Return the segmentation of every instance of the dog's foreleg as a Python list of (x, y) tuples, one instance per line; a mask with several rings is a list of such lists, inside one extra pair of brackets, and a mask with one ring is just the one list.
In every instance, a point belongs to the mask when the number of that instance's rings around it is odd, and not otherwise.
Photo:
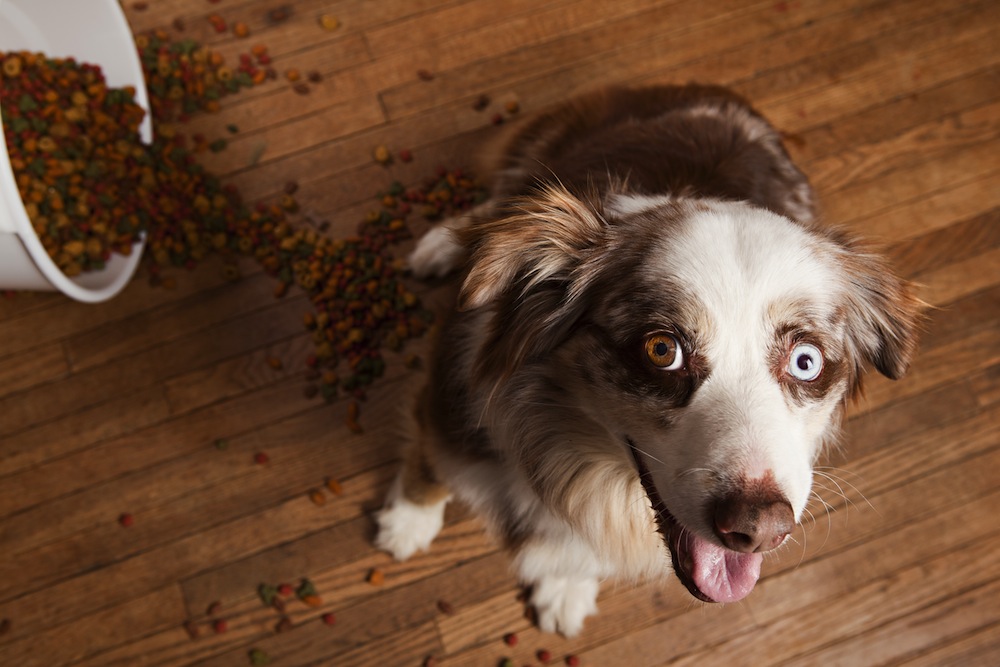
[(530, 603), (534, 608), (539, 628), (546, 632), (556, 632), (568, 637), (573, 637), (581, 631), (585, 618), (597, 612), (596, 600), (599, 589), (599, 563), (588, 547), (577, 538), (567, 534), (559, 539), (549, 536), (532, 538), (518, 550), (517, 565), (523, 582), (532, 587)]
[(429, 464), (419, 447), (413, 447), (408, 453), (403, 466), (390, 488), (383, 508), (376, 513), (375, 518), (378, 525), (375, 546), (390, 553), (398, 560), (405, 560), (418, 550), (426, 550), (443, 526), (445, 506), (450, 498), (447, 488), (437, 481)]
[(492, 215), (496, 207), (492, 200), (487, 201), (460, 215), (447, 219), (430, 230), (420, 239), (408, 258), (408, 267), (415, 277), (425, 279), (434, 277), (441, 278), (460, 268), (467, 258), (467, 250), (458, 240), (455, 233), (481, 219)]

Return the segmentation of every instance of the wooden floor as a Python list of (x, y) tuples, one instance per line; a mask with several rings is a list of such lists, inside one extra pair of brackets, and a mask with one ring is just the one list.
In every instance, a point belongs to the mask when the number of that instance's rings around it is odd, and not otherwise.
[[(526, 620), (506, 558), (480, 532), (478, 521), (457, 507), (432, 550), (400, 565), (372, 548), (371, 510), (378, 507), (398, 459), (396, 410), (419, 373), (394, 360), (363, 406), (361, 435), (344, 426), (345, 401), (326, 404), (302, 395), (310, 339), (301, 322), (309, 302), (296, 291), (277, 301), (274, 281), (248, 263), (239, 282), (229, 283), (215, 260), (176, 275), (177, 289), (154, 288), (139, 279), (106, 305), (85, 306), (51, 293), (0, 299), (0, 660), (5, 665), (249, 665), (266, 654), (272, 665), (420, 666), (430, 654), (442, 665), (540, 664), (534, 653), (545, 647), (558, 665), (575, 653), (584, 665), (1000, 665), (1000, 174), (1000, 3), (989, 0), (720, 0), (709, 2), (669, 0), (299, 0), (287, 21), (274, 25), (266, 16), (281, 3), (256, 0), (125, 0), (127, 16), (136, 32), (184, 21), (185, 33), (232, 58), (259, 42), (268, 46), (278, 69), (318, 70), (324, 79), (303, 96), (281, 79), (225, 99), (221, 113), (193, 120), (193, 130), (220, 137), (229, 123), (240, 126), (228, 149), (204, 159), (252, 199), (277, 198), (287, 180), (298, 180), (301, 206), (332, 223), (330, 235), (347, 236), (393, 178), (416, 184), (439, 165), (467, 165), (472, 147), (497, 132), (490, 119), (514, 100), (524, 113), (603, 83), (725, 82), (746, 95), (787, 135), (789, 149), (820, 192), (826, 218), (879, 239), (934, 310), (911, 374), (898, 384), (872, 377), (866, 399), (852, 409), (842, 449), (829, 454), (816, 484), (828, 507), (816, 504), (794, 547), (766, 561), (761, 585), (744, 603), (710, 607), (694, 602), (679, 585), (603, 588), (598, 615), (574, 641), (540, 633)], [(314, 608), (290, 598), (284, 615), (260, 602), (258, 584), (298, 583), (311, 580), (323, 603)], [(212, 13), (250, 25), (250, 39), (216, 34), (206, 18)], [(376, 145), (413, 150), (414, 162), (382, 167), (370, 155)], [(308, 496), (332, 476), (344, 491), (318, 506)], [(317, 25), (323, 12), (340, 20), (334, 32)], [(380, 586), (365, 580), (373, 568), (385, 574)]]

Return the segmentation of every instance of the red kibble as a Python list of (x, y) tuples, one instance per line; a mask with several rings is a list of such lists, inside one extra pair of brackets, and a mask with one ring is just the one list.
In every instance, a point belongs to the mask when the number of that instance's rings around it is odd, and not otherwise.
[(283, 583), (278, 586), (278, 593), (281, 595), (286, 597), (292, 595), (294, 591), (293, 585), (287, 583)]
[(407, 163), (413, 160), (413, 156), (412, 152), (408, 149), (404, 149), (399, 152), (399, 158), (402, 162)]
[(126, 527), (131, 527), (134, 522), (133, 516), (129, 513), (124, 513), (120, 515), (118, 520), (121, 526)]
[(550, 651), (546, 649), (539, 649), (536, 653), (538, 660), (543, 663), (548, 663), (552, 659), (552, 655)]
[(228, 629), (228, 624), (226, 620), (222, 619), (218, 619), (212, 625), (213, 629), (216, 634), (220, 634), (225, 633)]
[(254, 460), (256, 464), (263, 465), (269, 462), (269, 456), (263, 452), (259, 452), (254, 456)]
[(492, 124), (497, 125), (503, 124), (504, 119), (503, 114), (497, 113), (492, 116), (491, 120)]
[(329, 612), (322, 615), (322, 619), (323, 623), (329, 626), (336, 624), (336, 618), (334, 614)]
[(580, 664), (580, 658), (575, 655), (568, 655), (565, 660), (566, 664), (570, 667), (578, 667)]
[(505, 643), (509, 646), (513, 647), (517, 645), (518, 641), (518, 636), (514, 633), (508, 633), (503, 638)]

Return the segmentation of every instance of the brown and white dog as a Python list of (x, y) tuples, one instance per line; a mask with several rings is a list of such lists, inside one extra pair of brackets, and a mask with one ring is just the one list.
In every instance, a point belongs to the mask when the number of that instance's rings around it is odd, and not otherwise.
[(410, 257), (413, 273), (423, 277), (465, 269), (458, 307), (443, 327), (417, 411), (418, 428), (404, 466), (378, 516), (377, 545), (401, 560), (428, 546), (441, 527), (445, 504), (454, 494), (481, 514), (511, 552), (542, 629), (574, 636), (595, 608), (599, 582), (605, 578), (650, 579), (673, 571), (696, 599), (721, 602), (739, 600), (751, 591), (759, 576), (763, 553), (784, 543), (802, 515), (811, 492), (813, 466), (825, 443), (835, 437), (846, 399), (857, 393), (867, 365), (894, 379), (904, 374), (915, 348), (918, 302), (883, 260), (846, 235), (814, 223), (814, 192), (781, 145), (778, 133), (740, 97), (720, 87), (688, 86), (609, 90), (579, 98), (526, 121), (499, 153), (490, 200), (469, 215), (451, 219), (427, 234)]

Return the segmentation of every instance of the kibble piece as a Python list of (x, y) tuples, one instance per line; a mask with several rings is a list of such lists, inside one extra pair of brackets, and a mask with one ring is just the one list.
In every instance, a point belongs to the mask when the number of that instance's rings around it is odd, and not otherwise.
[(267, 606), (271, 606), (277, 598), (278, 593), (278, 589), (270, 584), (263, 583), (258, 586), (258, 594), (262, 601)]
[(324, 505), (326, 502), (326, 497), (319, 489), (315, 489), (309, 492), (309, 498), (315, 505), (320, 506)]
[(325, 30), (330, 31), (334, 31), (340, 26), (340, 22), (335, 16), (328, 14), (324, 14), (320, 16), (319, 21), (320, 26)]
[(329, 612), (322, 615), (322, 620), (324, 624), (329, 625), (334, 625), (336, 622), (336, 618), (334, 614)]
[(254, 461), (259, 465), (263, 465), (269, 463), (269, 457), (266, 453), (262, 452), (257, 452), (254, 457)]
[(333, 478), (328, 478), (326, 481), (326, 486), (330, 491), (332, 493), (337, 496), (341, 496), (343, 493), (343, 488), (340, 482)]
[(308, 595), (301, 597), (301, 601), (305, 604), (310, 607), (316, 608), (322, 606), (323, 603), (321, 598), (317, 595)]
[(228, 629), (228, 622), (224, 619), (219, 619), (213, 622), (213, 629), (216, 634), (220, 634), (225, 633)]
[(518, 642), (518, 636), (514, 633), (507, 633), (503, 639), (505, 644), (512, 647), (516, 646)]
[(388, 148), (384, 145), (378, 145), (373, 152), (373, 159), (381, 164), (388, 164), (391, 160), (391, 154)]
[(265, 652), (258, 648), (254, 648), (249, 651), (248, 655), (250, 660), (250, 664), (254, 667), (263, 667), (271, 663), (271, 657)]
[(122, 513), (118, 520), (121, 526), (126, 527), (131, 527), (134, 523), (134, 519), (131, 513)]
[(384, 584), (385, 577), (384, 572), (378, 568), (374, 568), (369, 571), (367, 578), (367, 582), (371, 584), (376, 586), (380, 586)]

